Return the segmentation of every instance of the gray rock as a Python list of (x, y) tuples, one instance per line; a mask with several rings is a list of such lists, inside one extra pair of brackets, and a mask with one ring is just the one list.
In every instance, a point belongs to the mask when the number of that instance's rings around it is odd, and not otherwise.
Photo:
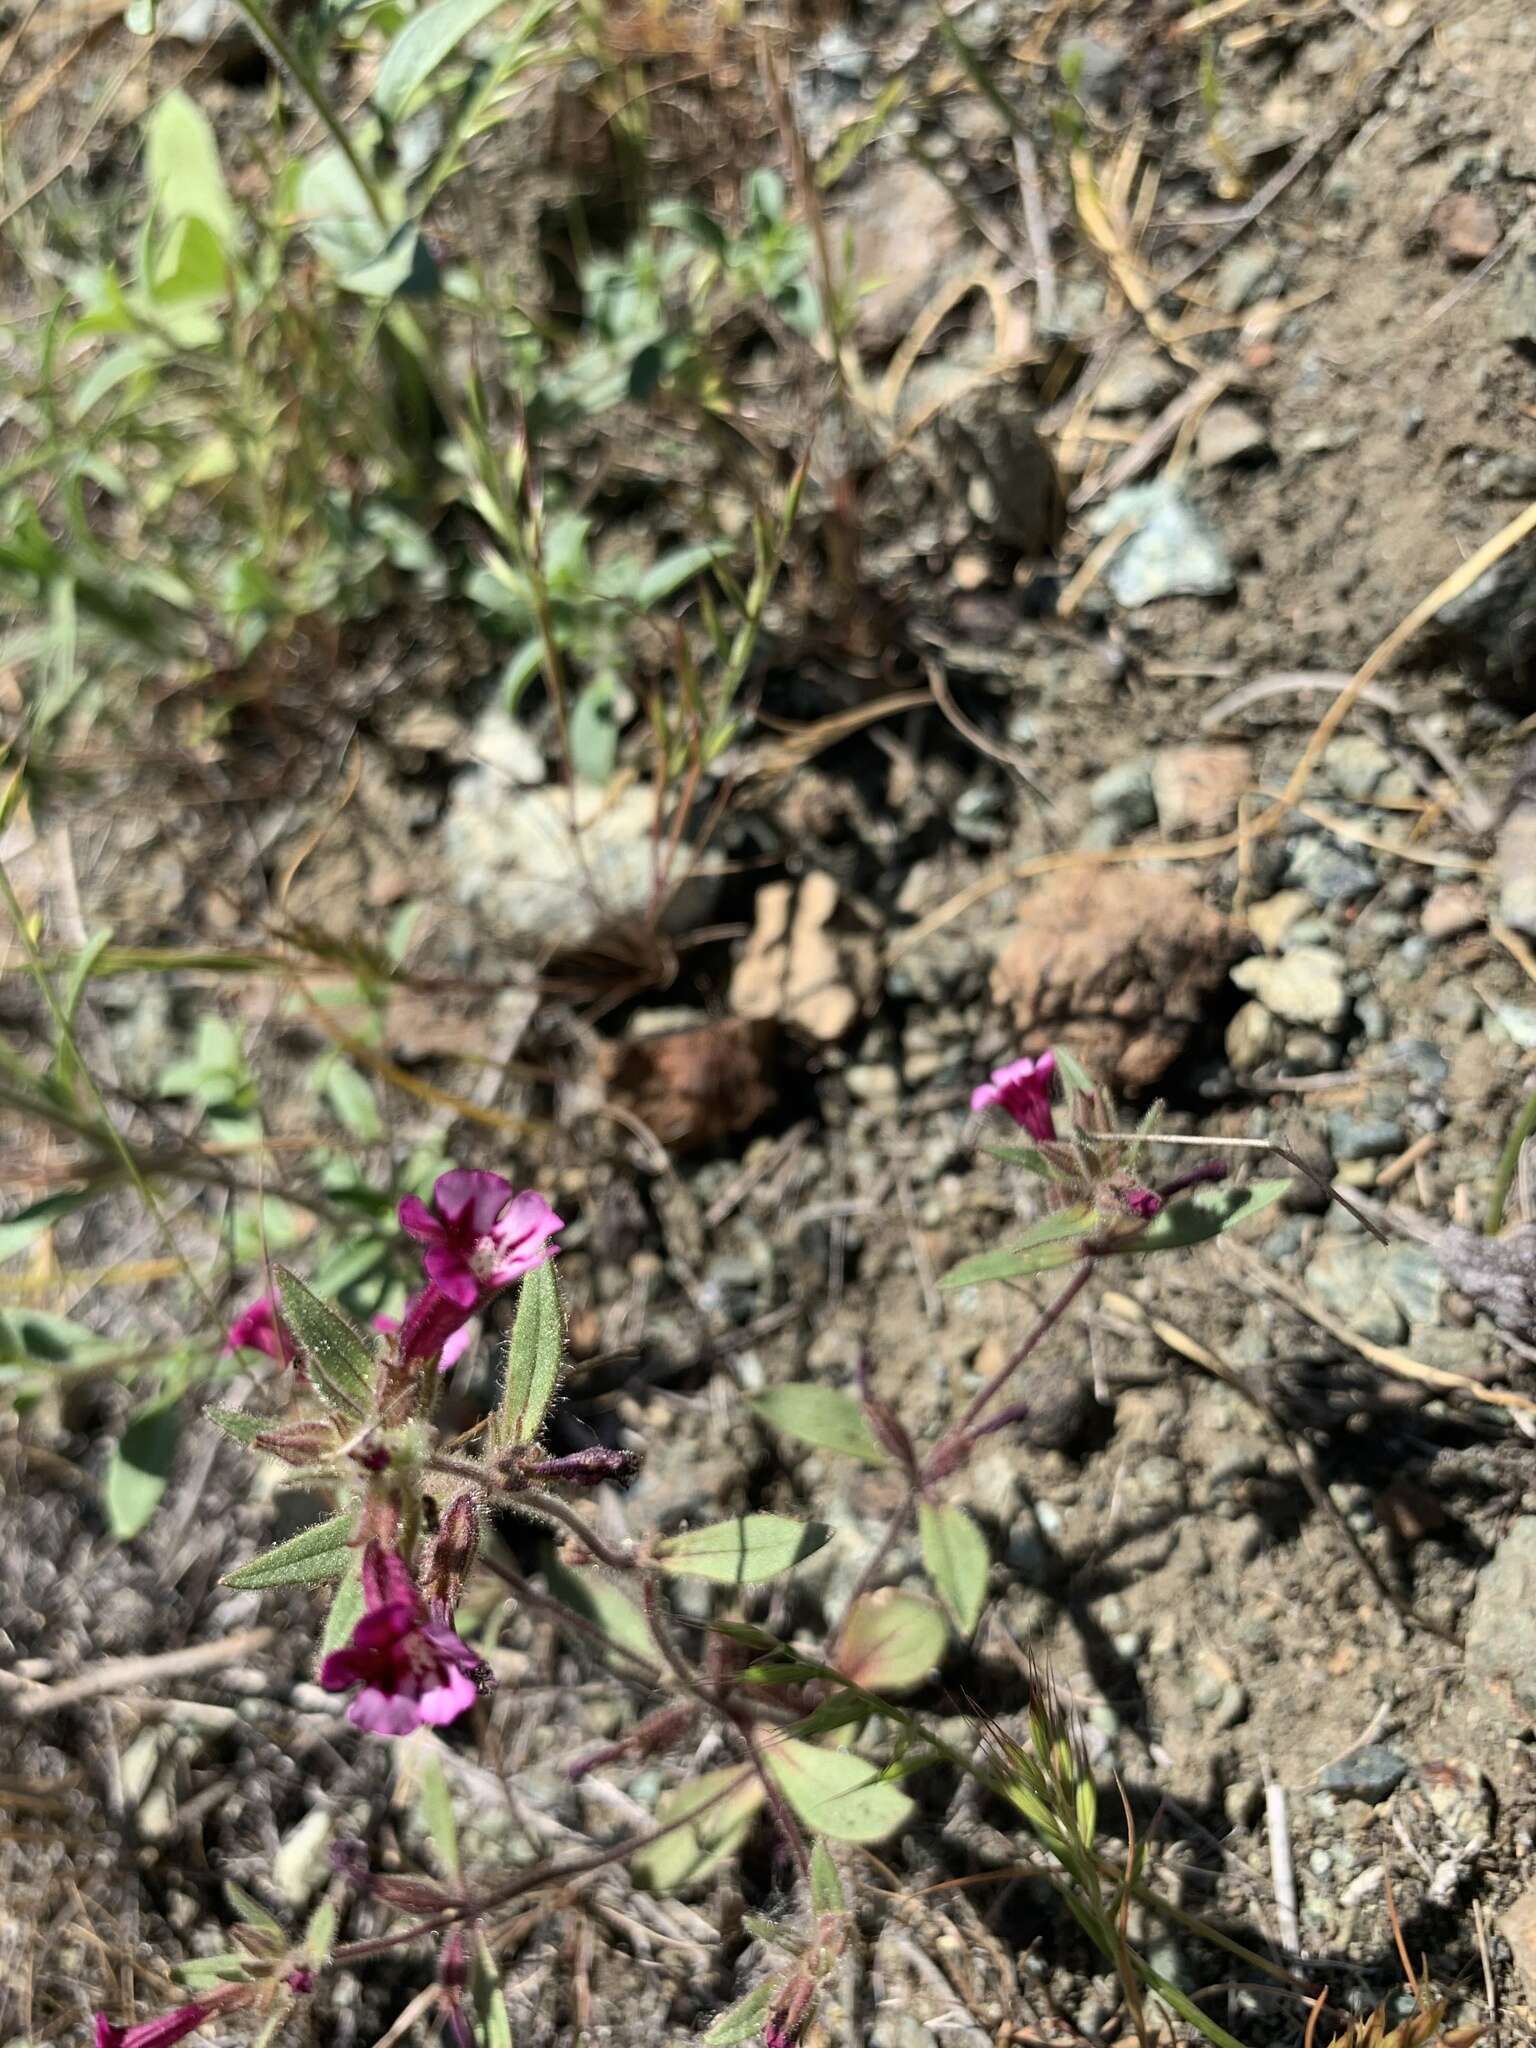
[(1286, 881), (1305, 890), (1316, 904), (1326, 906), (1368, 894), (1379, 885), (1376, 867), (1362, 851), (1342, 847), (1331, 839), (1309, 834), (1294, 841), (1286, 869)]
[(1149, 827), (1155, 822), (1157, 814), (1153, 788), (1151, 763), (1144, 758), (1120, 764), (1103, 772), (1089, 788), (1089, 805), (1094, 814), (1108, 816), (1130, 832)]
[(1094, 390), (1095, 409), (1109, 416), (1159, 407), (1179, 389), (1179, 381), (1167, 358), (1158, 350), (1133, 346), (1119, 352)]
[(1354, 1331), (1380, 1344), (1396, 1344), (1406, 1335), (1407, 1321), (1386, 1286), (1381, 1254), (1386, 1250), (1373, 1237), (1326, 1237), (1309, 1262), (1304, 1275), (1304, 1286), (1328, 1309)]
[(1320, 1783), (1324, 1789), (1342, 1796), (1358, 1798), (1374, 1805), (1387, 1799), (1407, 1774), (1409, 1767), (1407, 1761), (1386, 1745), (1370, 1744), (1329, 1765), (1322, 1773)]
[(1388, 1118), (1356, 1115), (1349, 1111), (1331, 1112), (1327, 1120), (1331, 1148), (1337, 1161), (1353, 1161), (1397, 1154), (1405, 1148), (1407, 1141), (1402, 1123)]
[(876, 352), (896, 347), (948, 276), (966, 260), (968, 230), (942, 183), (913, 159), (901, 156), (877, 167), (829, 220), (830, 246), (838, 263), (846, 247), (848, 281), (860, 289), (855, 302), (855, 321), (861, 338)]
[(1335, 788), (1344, 796), (1362, 802), (1370, 800), (1387, 777), (1397, 772), (1397, 762), (1389, 750), (1366, 734), (1345, 734), (1331, 743), (1323, 756), (1323, 765)]
[(1231, 971), (1231, 980), (1243, 991), (1257, 996), (1266, 1008), (1285, 1021), (1335, 1032), (1342, 1028), (1350, 1011), (1342, 959), (1332, 951), (1315, 947), (1299, 947), (1277, 958), (1252, 958), (1238, 963)]
[[(458, 899), (482, 918), (489, 937), (527, 955), (588, 943), (605, 931), (639, 922), (649, 915), (657, 882), (654, 794), (635, 786), (615, 794), (584, 784), (568, 789), (511, 789), (500, 770), (475, 768), (456, 779), (442, 830), (444, 854)], [(683, 925), (706, 911), (717, 885), (712, 877), (695, 872), (665, 904), (663, 927)], [(685, 873), (686, 857), (676, 864)]]
[(1268, 431), (1261, 420), (1241, 406), (1228, 402), (1213, 404), (1201, 421), (1195, 437), (1195, 452), (1200, 463), (1207, 468), (1255, 461), (1269, 452), (1270, 442)]
[(248, 24), (234, 0), (162, 0), (156, 19), (157, 33), (161, 38), (198, 46), (215, 46), (223, 50), (245, 46), (255, 47), (255, 41)]
[(1062, 78), (1079, 97), (1111, 112), (1118, 105), (1126, 67), (1126, 55), (1123, 51), (1093, 35), (1079, 35), (1065, 39), (1060, 48), (1057, 64)]
[(1089, 528), (1095, 535), (1106, 535), (1128, 520), (1138, 521), (1137, 528), (1117, 551), (1105, 575), (1105, 584), (1118, 604), (1131, 609), (1173, 595), (1224, 596), (1235, 588), (1235, 578), (1220, 537), (1210, 519), (1190, 505), (1177, 488), (1160, 479), (1150, 484), (1128, 486), (1112, 494), (1090, 515)]
[(1521, 247), (1512, 252), (1500, 287), (1495, 322), (1497, 337), (1515, 347), (1536, 350), (1536, 249)]
[(1268, 290), (1279, 289), (1279, 276), (1273, 251), (1249, 237), (1227, 252), (1216, 268), (1212, 288), (1212, 298), (1218, 309), (1228, 313), (1238, 313)]
[(1444, 1292), (1444, 1276), (1434, 1259), (1422, 1247), (1398, 1243), (1388, 1248), (1381, 1263), (1383, 1283), (1411, 1324), (1417, 1326), (1433, 1325), (1439, 1320)]
[(1242, 1074), (1250, 1072), (1278, 1053), (1283, 1042), (1283, 1028), (1275, 1015), (1258, 1001), (1248, 1001), (1239, 1007), (1228, 1024), (1225, 1035), (1225, 1050), (1235, 1072)]
[[(1504, 556), (1436, 615), (1435, 625), (1440, 638), (1492, 691), (1520, 709), (1536, 705), (1536, 547), (1528, 542)], [(1524, 265), (1536, 261), (1536, 251), (1522, 256)]]
[(1527, 935), (1536, 936), (1536, 803), (1526, 802), (1518, 805), (1504, 822), (1498, 841), (1498, 867), (1500, 880), (1499, 915), (1504, 923)]
[(1499, 1544), (1491, 1561), (1479, 1573), (1468, 1621), (1465, 1648), (1466, 1671), (1471, 1678), (1497, 1684), (1508, 1684), (1526, 1710), (1536, 1715), (1536, 1633), (1530, 1622), (1536, 1607), (1536, 1516), (1517, 1517)]

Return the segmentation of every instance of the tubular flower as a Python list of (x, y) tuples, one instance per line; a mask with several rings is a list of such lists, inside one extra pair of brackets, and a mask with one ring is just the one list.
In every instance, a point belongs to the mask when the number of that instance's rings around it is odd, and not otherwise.
[(989, 1080), (975, 1088), (970, 1101), (974, 1113), (1000, 1107), (1037, 1142), (1051, 1142), (1056, 1136), (1051, 1100), (1051, 1089), (1055, 1067), (1054, 1053), (1047, 1051), (1035, 1059), (1025, 1057), (992, 1071)]
[[(438, 1367), (441, 1372), (447, 1373), (456, 1365), (470, 1347), (475, 1334), (472, 1323), (467, 1320), (443, 1341), (438, 1357)], [(382, 1313), (372, 1317), (372, 1328), (382, 1335), (393, 1335), (402, 1329), (402, 1320)], [(420, 1298), (415, 1296), (407, 1305), (404, 1322), (408, 1325)]]
[(413, 1195), (402, 1200), (398, 1217), (403, 1228), (426, 1247), (424, 1262), (428, 1277), (442, 1295), (467, 1312), (548, 1260), (554, 1248), (548, 1242), (563, 1222), (534, 1190), (515, 1191), (503, 1177), (486, 1171), (453, 1170), (437, 1178), (430, 1208)]
[(292, 1341), (270, 1297), (264, 1295), (241, 1311), (227, 1332), (225, 1351), (258, 1350), (283, 1364), (292, 1364), (295, 1354)]
[(1120, 1190), (1120, 1199), (1128, 1212), (1142, 1221), (1149, 1221), (1161, 1213), (1164, 1205), (1163, 1197), (1153, 1191), (1137, 1186), (1130, 1186)]
[(328, 1654), (320, 1667), (320, 1684), (336, 1692), (356, 1684), (360, 1689), (346, 1711), (354, 1725), (377, 1734), (403, 1735), (422, 1725), (444, 1725), (458, 1718), (476, 1700), (482, 1663), (446, 1620), (431, 1617), (419, 1588), (399, 1555), (374, 1542), (364, 1552), (362, 1575), (366, 1607), (346, 1647)]
[(168, 2048), (202, 2024), (213, 2013), (210, 2006), (195, 2002), (175, 2009), (154, 2019), (123, 2027), (115, 2024), (99, 2013), (95, 2016), (94, 2048)]

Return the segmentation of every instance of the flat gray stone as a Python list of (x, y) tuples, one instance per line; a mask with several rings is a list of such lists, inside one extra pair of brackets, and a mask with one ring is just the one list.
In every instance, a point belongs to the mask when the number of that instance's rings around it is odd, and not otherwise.
[(1174, 595), (1226, 596), (1235, 588), (1235, 578), (1218, 531), (1206, 515), (1191, 505), (1176, 488), (1161, 480), (1149, 484), (1129, 486), (1109, 496), (1087, 522), (1095, 535), (1105, 535), (1130, 519), (1138, 526), (1120, 547), (1105, 574), (1105, 584), (1118, 604), (1130, 609)]
[(1465, 1648), (1466, 1671), (1470, 1678), (1509, 1686), (1524, 1709), (1536, 1715), (1536, 1633), (1531, 1620), (1536, 1611), (1536, 1516), (1526, 1515), (1513, 1521), (1490, 1561), (1479, 1574), (1469, 1614)]

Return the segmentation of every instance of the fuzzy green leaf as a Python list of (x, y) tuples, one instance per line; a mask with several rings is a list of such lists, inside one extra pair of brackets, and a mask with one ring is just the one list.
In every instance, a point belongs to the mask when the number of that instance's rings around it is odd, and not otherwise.
[(1129, 1254), (1177, 1249), (1203, 1242), (1238, 1227), (1283, 1197), (1292, 1184), (1288, 1177), (1257, 1180), (1243, 1187), (1206, 1186), (1166, 1207), (1143, 1228), (1133, 1241), (1117, 1249)]
[(344, 1578), (354, 1554), (347, 1540), (351, 1532), (352, 1515), (350, 1509), (309, 1527), (293, 1537), (235, 1568), (223, 1578), (222, 1584), (237, 1590), (265, 1589), (282, 1585), (322, 1583)]
[(280, 1921), (250, 1893), (232, 1880), (225, 1879), (224, 1890), (230, 1906), (240, 1920), (281, 1946), (286, 1943), (286, 1933)]
[(1081, 1204), (1042, 1218), (1022, 1239), (1011, 1246), (964, 1259), (942, 1277), (939, 1286), (945, 1290), (1033, 1275), (1072, 1263), (1080, 1256), (1080, 1241), (1095, 1230), (1098, 1220), (1091, 1205)]
[(766, 1979), (718, 2017), (703, 2036), (703, 2048), (736, 2048), (736, 2044), (751, 2041), (760, 2033), (770, 2006), (784, 1979), (778, 1977)]
[(565, 1345), (563, 1319), (553, 1261), (528, 1273), (521, 1283), (515, 1319), (509, 1345), (497, 1426), (497, 1441), (503, 1445), (524, 1445), (536, 1442), (558, 1387)]
[(324, 1897), (316, 1907), (305, 1928), (302, 1945), (306, 1960), (317, 1966), (327, 1961), (334, 1946), (338, 1923), (337, 1907), (331, 1899)]
[(955, 1505), (921, 1503), (918, 1514), (920, 1544), (924, 1566), (959, 1634), (969, 1636), (978, 1621), (986, 1593), (989, 1559), (986, 1538), (968, 1512)]
[(437, 1757), (429, 1753), (421, 1767), (420, 1782), (420, 1799), (423, 1820), (444, 1874), (455, 1887), (460, 1883), (461, 1871), (458, 1833), (451, 1797), (443, 1770)]
[(322, 1083), (325, 1099), (343, 1126), (359, 1143), (372, 1145), (384, 1137), (384, 1125), (371, 1083), (347, 1059), (335, 1058), (328, 1063)]
[(8, 1259), (27, 1248), (57, 1222), (92, 1200), (97, 1190), (86, 1188), (59, 1191), (30, 1204), (0, 1226), (0, 1261)]
[(475, 2031), (480, 2048), (513, 2048), (513, 2038), (502, 1982), (501, 1970), (483, 1935), (477, 1935), (471, 1989), (471, 1999), (475, 2016)]
[(632, 1600), (595, 1570), (574, 1571), (561, 1564), (551, 1549), (545, 1560), (544, 1575), (550, 1594), (577, 1613), (594, 1623), (614, 1645), (655, 1666), (659, 1656), (642, 1612)]
[(246, 1982), (250, 1973), (251, 1956), (237, 1951), (229, 1951), (205, 1957), (190, 1958), (174, 1966), (171, 1973), (175, 1984), (195, 1993), (211, 1989), (218, 1984)]
[(215, 1407), (203, 1409), (203, 1419), (211, 1423), (237, 1442), (247, 1447), (252, 1445), (256, 1437), (272, 1428), (272, 1420), (242, 1411)]
[(849, 1751), (823, 1748), (794, 1738), (785, 1738), (764, 1749), (764, 1764), (801, 1820), (815, 1831), (838, 1840), (875, 1843), (905, 1824), (915, 1810), (914, 1802), (894, 1787), (883, 1782), (874, 1763)]
[(656, 1817), (659, 1826), (685, 1822), (636, 1852), (629, 1863), (634, 1879), (652, 1891), (672, 1891), (700, 1883), (742, 1843), (766, 1795), (762, 1784), (749, 1768), (729, 1766), (705, 1773), (665, 1793), (657, 1804)]
[(180, 1405), (178, 1395), (164, 1396), (135, 1414), (114, 1449), (105, 1482), (105, 1496), (111, 1532), (118, 1541), (129, 1540), (145, 1527), (166, 1491), (180, 1435)]
[(875, 1439), (858, 1399), (845, 1392), (807, 1382), (769, 1388), (751, 1399), (750, 1407), (773, 1427), (816, 1446), (873, 1465), (884, 1465), (890, 1460)]
[(943, 1615), (934, 1603), (918, 1595), (890, 1587), (862, 1597), (851, 1607), (839, 1635), (836, 1662), (838, 1670), (852, 1683), (877, 1696), (911, 1690), (922, 1683), (943, 1659), (948, 1635)]
[(334, 1407), (360, 1419), (369, 1406), (375, 1367), (374, 1351), (367, 1340), (286, 1268), (274, 1268), (283, 1319), (292, 1335), (318, 1392)]
[(840, 1913), (847, 1911), (846, 1900), (840, 1876), (825, 1839), (819, 1836), (811, 1848), (810, 1887), (813, 1910), (819, 1914)]
[(343, 1647), (350, 1642), (354, 1630), (365, 1609), (365, 1599), (361, 1577), (362, 1551), (349, 1546), (348, 1563), (333, 1595), (321, 1636), (317, 1658), (317, 1666), (332, 1651)]
[(164, 220), (172, 221), (190, 217), (204, 221), (226, 249), (236, 240), (237, 223), (223, 175), (213, 125), (188, 94), (174, 89), (157, 104), (146, 120), (145, 175), (155, 207)]
[[(402, 118), (414, 96), (430, 80), (463, 39), (500, 6), (505, 0), (440, 0), (414, 16), (395, 39), (380, 66), (372, 94), (374, 106), (389, 120)], [(515, 44), (528, 32), (526, 21), (511, 33)], [(531, 12), (547, 13), (548, 7)]]
[(658, 1539), (652, 1553), (656, 1567), (667, 1574), (701, 1577), (718, 1583), (739, 1586), (758, 1583), (786, 1572), (822, 1547), (833, 1532), (821, 1523), (801, 1523), (785, 1517), (759, 1513)]

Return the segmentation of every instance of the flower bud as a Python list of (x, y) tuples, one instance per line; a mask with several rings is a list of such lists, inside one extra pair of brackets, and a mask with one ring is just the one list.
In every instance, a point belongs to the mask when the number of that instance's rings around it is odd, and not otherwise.
[(593, 1486), (607, 1482), (624, 1483), (636, 1476), (642, 1462), (642, 1453), (633, 1450), (593, 1446), (573, 1453), (547, 1458), (537, 1457), (520, 1462), (517, 1476), (524, 1480)]
[(293, 1466), (304, 1466), (315, 1463), (333, 1454), (337, 1448), (336, 1430), (329, 1421), (316, 1418), (285, 1423), (263, 1431), (252, 1439), (253, 1447), (274, 1456)]
[(465, 1580), (473, 1566), (478, 1550), (480, 1535), (478, 1503), (474, 1494), (464, 1489), (452, 1499), (445, 1511), (427, 1557), (424, 1586), (433, 1615), (451, 1616), (459, 1602)]
[(763, 2048), (793, 2048), (811, 2015), (817, 1992), (816, 1980), (802, 1969), (782, 1987), (772, 2002), (762, 2035)]

